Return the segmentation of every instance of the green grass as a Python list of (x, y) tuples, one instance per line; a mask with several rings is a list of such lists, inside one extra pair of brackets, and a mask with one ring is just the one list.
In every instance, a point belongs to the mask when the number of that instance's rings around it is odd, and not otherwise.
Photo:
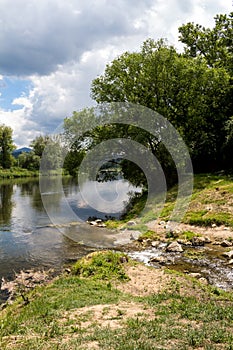
[(81, 259), (75, 263), (72, 270), (74, 274), (78, 275), (82, 277), (90, 277), (99, 280), (111, 280), (113, 279), (126, 280), (127, 278), (122, 265), (122, 262), (126, 261), (127, 259), (126, 255), (122, 253), (118, 253), (111, 251), (104, 252), (95, 252)]
[[(86, 269), (87, 265), (95, 267), (95, 272), (84, 278), (77, 275), (61, 276), (46, 286), (37, 288), (28, 294), (29, 302), (26, 306), (20, 298), (0, 313), (0, 345), (2, 350), (14, 349), (27, 350), (35, 349), (39, 350), (56, 349), (71, 350), (91, 348), (91, 345), (98, 345), (97, 349), (139, 350), (160, 349), (189, 349), (193, 348), (214, 349), (233, 349), (233, 294), (208, 286), (201, 285), (198, 281), (180, 273), (169, 271), (171, 278), (164, 290), (157, 294), (152, 294), (145, 296), (133, 296), (129, 294), (124, 294), (113, 287), (113, 283), (116, 279), (121, 280), (122, 272), (121, 268), (116, 274), (114, 267), (118, 268), (120, 262), (122, 269), (126, 264), (119, 261), (122, 255), (106, 251), (101, 253), (90, 255), (88, 259), (82, 259), (79, 266), (83, 266), (82, 274)], [(133, 302), (142, 307), (143, 312), (134, 316), (125, 317), (126, 310), (121, 309), (120, 302), (126, 302), (128, 306)], [(101, 317), (106, 317), (114, 306), (116, 310), (116, 316), (107, 319), (119, 321), (120, 327), (110, 327), (101, 323)], [(95, 318), (92, 309), (86, 307), (95, 305), (102, 305), (102, 311), (99, 324)], [(107, 278), (103, 272), (103, 268), (111, 273)], [(93, 276), (106, 277), (102, 280), (98, 280)]]
[(37, 171), (30, 171), (26, 169), (24, 169), (17, 167), (13, 167), (10, 169), (0, 169), (0, 179), (5, 179), (9, 178), (9, 179), (13, 178), (30, 177), (39, 176), (39, 172)]
[[(216, 224), (217, 226), (222, 225), (233, 227), (233, 214), (232, 210), (233, 204), (233, 176), (227, 176), (206, 174), (194, 175), (194, 188), (190, 204), (188, 209), (182, 220), (182, 222), (193, 225), (205, 226), (209, 226)], [(175, 186), (167, 192), (166, 202), (165, 203), (160, 214), (158, 216), (158, 204), (156, 204), (156, 199), (148, 206), (148, 210), (144, 213), (143, 209), (146, 202), (146, 195), (144, 194), (141, 198), (137, 198), (133, 204), (127, 215), (128, 218), (136, 218), (138, 217), (143, 224), (156, 219), (168, 221), (173, 210), (177, 196), (177, 186)], [(144, 216), (140, 215), (142, 211)]]

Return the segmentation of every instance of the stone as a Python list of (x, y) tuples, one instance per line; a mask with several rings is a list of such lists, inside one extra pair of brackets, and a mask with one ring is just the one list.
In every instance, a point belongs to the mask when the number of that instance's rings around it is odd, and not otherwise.
[(131, 220), (132, 221), (128, 221), (127, 224), (128, 226), (132, 226), (136, 225), (136, 222)]
[(209, 237), (205, 237), (205, 243), (210, 244), (212, 241)]
[(221, 246), (224, 247), (228, 247), (232, 246), (232, 243), (231, 242), (227, 240), (223, 240), (221, 243)]
[(228, 263), (226, 264), (231, 265), (233, 264), (233, 259), (230, 259)]
[(199, 281), (203, 284), (208, 285), (208, 280), (206, 278), (202, 277), (198, 279), (200, 280)]
[(183, 249), (181, 245), (176, 241), (175, 241), (171, 243), (166, 247), (166, 251), (169, 252), (183, 252)]
[(158, 263), (162, 265), (164, 265), (167, 261), (167, 260), (165, 257), (161, 256), (155, 256), (157, 257), (153, 257), (148, 261), (151, 263)]
[(177, 240), (178, 243), (186, 246), (192, 246), (192, 243), (189, 241), (184, 239), (181, 239)]
[(233, 258), (233, 250), (230, 251), (226, 252), (225, 251), (222, 255), (225, 257), (231, 259)]
[(199, 273), (189, 273), (190, 278), (191, 277), (198, 278), (198, 279), (202, 277), (203, 276)]
[(212, 244), (215, 245), (221, 245), (221, 242), (219, 241), (213, 241)]
[(195, 246), (204, 246), (205, 242), (205, 238), (203, 237), (196, 236), (192, 238), (192, 245)]
[(159, 222), (159, 225), (164, 226), (166, 225), (166, 222), (162, 220), (162, 221)]
[(152, 247), (156, 248), (160, 245), (160, 241), (152, 241), (151, 244)]
[(216, 228), (218, 226), (216, 224), (212, 224), (211, 226), (212, 228)]
[(96, 221), (90, 221), (89, 224), (93, 226), (97, 226), (98, 225)]

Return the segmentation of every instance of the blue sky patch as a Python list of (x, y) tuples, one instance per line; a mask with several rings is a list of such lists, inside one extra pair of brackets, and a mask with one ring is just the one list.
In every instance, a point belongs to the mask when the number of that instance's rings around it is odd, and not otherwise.
[(3, 78), (0, 82), (0, 108), (6, 110), (15, 110), (20, 109), (23, 107), (19, 105), (12, 105), (13, 100), (20, 97), (24, 96), (28, 96), (29, 92), (32, 87), (32, 84), (30, 80), (24, 79), (15, 78), (3, 77)]

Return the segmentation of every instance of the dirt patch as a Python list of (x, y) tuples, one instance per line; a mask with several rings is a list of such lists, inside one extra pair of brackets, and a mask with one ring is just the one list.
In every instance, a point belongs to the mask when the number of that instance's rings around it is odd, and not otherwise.
[(171, 278), (170, 276), (165, 273), (162, 269), (151, 268), (141, 264), (137, 264), (136, 266), (132, 266), (128, 265), (125, 266), (125, 270), (126, 274), (130, 279), (128, 282), (120, 284), (115, 287), (123, 292), (131, 294), (135, 296), (144, 296), (156, 293), (158, 293), (167, 287)]
[(124, 324), (128, 318), (135, 318), (133, 317), (141, 318), (152, 319), (155, 317), (153, 311), (148, 309), (143, 305), (138, 303), (132, 302), (121, 302), (117, 304), (103, 304), (85, 307), (78, 309), (68, 311), (63, 314), (63, 317), (60, 321), (64, 327), (68, 324), (72, 325), (72, 327), (75, 325), (83, 329), (90, 329), (94, 326), (104, 328), (108, 327), (112, 329), (116, 329), (124, 327)]

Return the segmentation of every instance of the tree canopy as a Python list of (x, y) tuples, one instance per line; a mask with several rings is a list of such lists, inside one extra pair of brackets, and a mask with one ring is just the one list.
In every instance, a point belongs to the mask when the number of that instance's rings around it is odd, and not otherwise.
[(156, 42), (150, 38), (144, 42), (139, 52), (126, 52), (107, 65), (104, 74), (93, 80), (91, 89), (93, 98), (98, 102), (131, 102), (146, 106), (158, 112), (169, 120), (181, 134), (189, 149), (196, 172), (215, 171), (223, 168), (230, 168), (231, 161), (224, 152), (231, 145), (227, 127), (232, 115), (232, 71), (231, 67), (232, 57), (232, 13), (230, 16), (220, 15), (216, 17), (216, 26), (211, 30), (189, 23), (179, 28), (181, 34), (180, 39), (185, 45), (185, 52), (181, 54), (176, 51), (174, 47), (168, 45), (162, 39)]

